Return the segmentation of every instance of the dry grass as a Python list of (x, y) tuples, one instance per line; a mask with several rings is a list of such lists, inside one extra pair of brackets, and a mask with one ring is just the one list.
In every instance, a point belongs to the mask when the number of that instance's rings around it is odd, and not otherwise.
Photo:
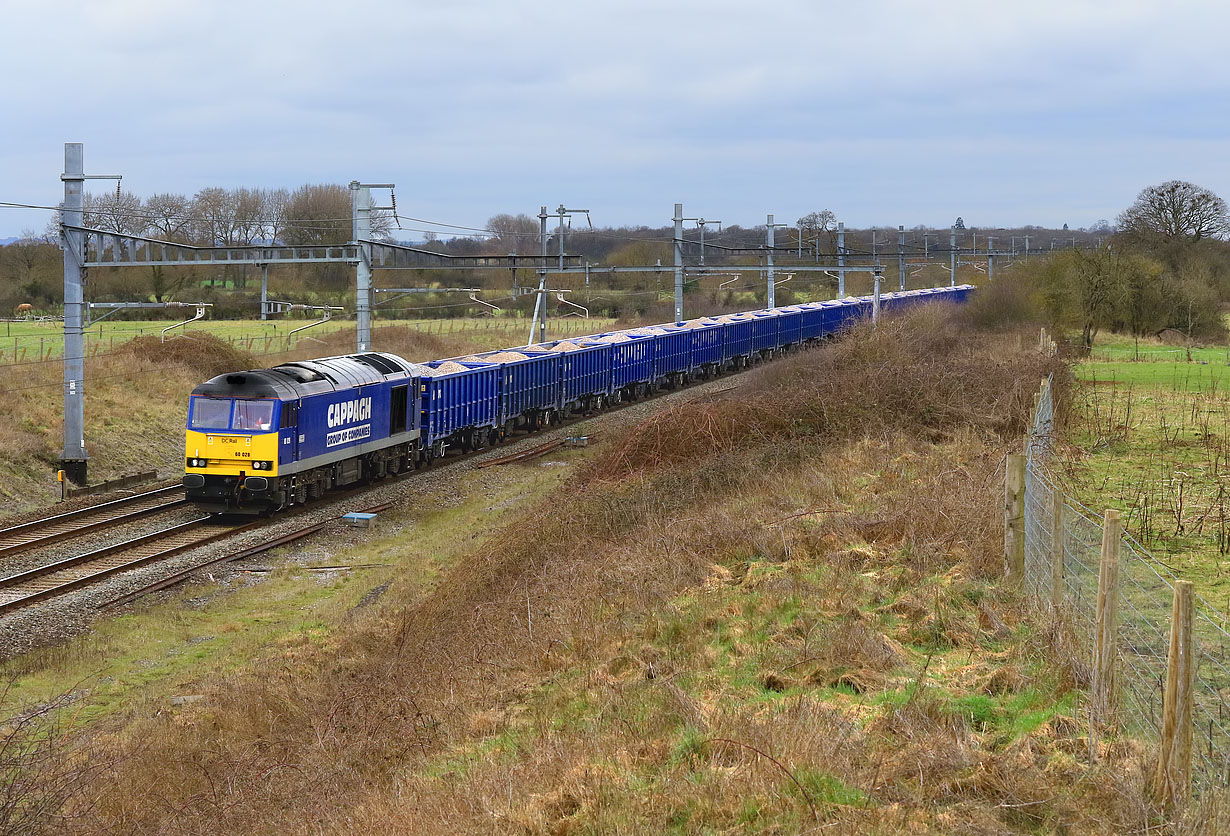
[(780, 442), (789, 438), (839, 440), (901, 431), (938, 441), (970, 426), (1006, 439), (1024, 434), (1026, 410), (1037, 384), (1034, 375), (1046, 375), (1037, 354), (1020, 347), (1021, 341), (997, 337), (961, 328), (946, 308), (932, 306), (886, 322), (877, 332), (868, 325), (823, 351), (763, 367), (735, 394), (707, 404), (680, 404), (652, 419), (636, 434), (627, 437), (602, 477), (620, 478), (639, 469), (674, 466), (721, 449)]
[[(1140, 800), (1144, 759), (1130, 742), (1109, 741), (1089, 759), (1088, 731), (1071, 710), (1071, 676), (1053, 671), (1018, 618), (1014, 601), (996, 593), (998, 481), (1003, 452), (1023, 424), (1023, 397), (1035, 387), (1041, 361), (992, 338), (918, 335), (938, 321), (930, 312), (763, 371), (733, 399), (703, 404), (715, 421), (698, 425), (687, 411), (670, 410), (604, 450), (556, 496), (498, 533), (420, 600), (385, 601), (356, 617), (325, 644), (306, 641), (272, 648), (266, 664), (207, 686), (205, 703), (173, 712), (141, 707), (93, 744), (122, 759), (92, 786), (71, 833), (526, 833), (799, 832), (819, 826), (866, 833), (1129, 832), (1157, 824), (1156, 812)], [(1188, 833), (1225, 814), (1212, 809)]]

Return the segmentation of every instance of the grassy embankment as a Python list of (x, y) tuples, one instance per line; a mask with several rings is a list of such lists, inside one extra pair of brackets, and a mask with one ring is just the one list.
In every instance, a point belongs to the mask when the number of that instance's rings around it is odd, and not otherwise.
[[(279, 319), (273, 320), (205, 320), (194, 322), (168, 332), (167, 337), (211, 335), (231, 344), (234, 348), (256, 355), (286, 351), (290, 332), (310, 324), (310, 319)], [(63, 323), (58, 321), (5, 322), (0, 326), (0, 371), (8, 364), (17, 363), (18, 368), (43, 358), (59, 361), (63, 355)], [(481, 318), (420, 319), (373, 322), (375, 328), (404, 328), (435, 335), (446, 335), (474, 331), (500, 331), (507, 335), (500, 347), (524, 341), (531, 325), (529, 320), (515, 317)], [(86, 356), (123, 350), (127, 342), (140, 337), (159, 337), (165, 329), (181, 320), (101, 321), (85, 331)], [(291, 338), (291, 346), (309, 350), (312, 344), (340, 332), (354, 333), (353, 320), (340, 318), (315, 325)], [(549, 324), (554, 339), (566, 334), (595, 333), (610, 327), (614, 320), (598, 318), (587, 320), (575, 317), (550, 319)]]
[[(1081, 693), (1088, 673), (1046, 629), (1033, 628), (1000, 586), (1002, 455), (1017, 448), (1042, 364), (1015, 339), (963, 333), (930, 311), (757, 372), (724, 394), (664, 410), (624, 436), (607, 438), (562, 485), (520, 506), (471, 548), (457, 547), (433, 584), (401, 576), (381, 599), (343, 622), (324, 624), (192, 684), (204, 701), (179, 708), (133, 701), (100, 722), (83, 745), (84, 784), (68, 784), (68, 833), (107, 827), (135, 833), (524, 833), (804, 832), (818, 828), (874, 833), (1136, 832), (1160, 821), (1142, 793), (1149, 760), (1136, 743), (1085, 725)], [(418, 537), (379, 541), (380, 553), (406, 560), (426, 546)], [(1214, 832), (1227, 821), (1203, 819), (1188, 832)]]
[(1198, 592), (1212, 603), (1230, 610), (1230, 461), (1230, 355), (1226, 348), (1196, 348), (1188, 349), (1151, 340), (1137, 344), (1126, 337), (1101, 337), (1090, 358), (1076, 365), (1077, 386), (1068, 437), (1073, 446), (1068, 481), (1071, 491), (1096, 513), (1107, 507), (1122, 509), (1127, 529), (1179, 576), (1195, 582)]
[[(172, 475), (182, 470), (183, 438), (188, 392), (200, 381), (222, 372), (353, 351), (353, 323), (310, 339), (300, 336), (289, 350), (275, 342), (266, 354), (263, 338), (243, 331), (257, 324), (253, 322), (214, 323), (162, 344), (156, 330), (140, 335), (128, 330), (118, 332), (116, 348), (86, 359), (86, 444), (91, 457), (90, 477), (93, 482), (154, 468)], [(41, 363), (0, 364), (0, 434), (6, 440), (0, 449), (0, 513), (11, 513), (54, 502), (59, 496), (54, 467), (62, 449), (62, 364), (59, 360)], [(442, 320), (431, 327), (444, 327), (444, 333), (429, 333), (408, 325), (377, 326), (372, 333), (375, 347), (419, 362), (524, 342), (525, 332), (493, 328), (490, 320)], [(553, 320), (549, 337), (602, 330), (611, 326), (611, 320)], [(127, 328), (137, 323), (116, 323), (115, 328)]]

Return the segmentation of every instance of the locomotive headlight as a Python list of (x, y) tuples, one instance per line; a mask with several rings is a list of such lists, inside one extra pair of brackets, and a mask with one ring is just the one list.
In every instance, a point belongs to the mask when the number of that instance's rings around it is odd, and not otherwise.
[(252, 462), (253, 468), (257, 470), (272, 470), (272, 461), (257, 460)]
[(187, 467), (203, 468), (206, 467), (206, 460), (201, 458), (187, 458)]

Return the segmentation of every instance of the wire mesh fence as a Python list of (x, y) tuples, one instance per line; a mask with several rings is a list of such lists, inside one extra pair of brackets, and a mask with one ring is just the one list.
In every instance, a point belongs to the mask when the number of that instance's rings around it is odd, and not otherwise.
[[(1093, 654), (1104, 526), (1101, 516), (1062, 491), (1055, 476), (1055, 418), (1052, 379), (1042, 385), (1026, 447), (1025, 500), (1025, 589), (1037, 602), (1058, 608), (1078, 639), (1079, 651), (1089, 663)], [(1131, 733), (1156, 742), (1161, 736), (1174, 584), (1179, 579), (1128, 533), (1123, 535), (1120, 542), (1116, 697), (1115, 718)], [(1230, 786), (1230, 636), (1226, 615), (1196, 595), (1193, 619), (1192, 745), (1193, 784), (1198, 789)]]

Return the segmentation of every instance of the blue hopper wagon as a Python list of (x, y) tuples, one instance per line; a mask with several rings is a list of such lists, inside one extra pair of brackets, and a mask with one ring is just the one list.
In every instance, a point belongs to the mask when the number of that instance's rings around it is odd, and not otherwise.
[(520, 352), (510, 349), (495, 352), (487, 352), (462, 359), (463, 363), (479, 363), (492, 365), (499, 369), (499, 407), (496, 420), (503, 436), (514, 429), (529, 426), (539, 429), (551, 422), (563, 407), (560, 392), (560, 354), (555, 352)]
[(483, 446), (499, 423), (499, 366), (485, 364), (461, 363), (454, 361), (431, 361), (422, 365), (422, 434), (425, 461), (429, 461), (442, 455), (448, 447), (457, 446), (466, 450)]
[(692, 369), (706, 376), (718, 371), (723, 362), (723, 343), (724, 329), (722, 325), (711, 319), (698, 319), (680, 323), (679, 327), (686, 330), (689, 335), (689, 349)]
[(584, 345), (610, 345), (610, 353), (612, 398), (635, 397), (644, 391), (653, 379), (653, 338), (649, 336), (630, 336), (618, 333), (604, 333), (579, 341)]

